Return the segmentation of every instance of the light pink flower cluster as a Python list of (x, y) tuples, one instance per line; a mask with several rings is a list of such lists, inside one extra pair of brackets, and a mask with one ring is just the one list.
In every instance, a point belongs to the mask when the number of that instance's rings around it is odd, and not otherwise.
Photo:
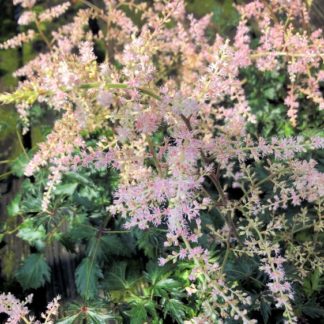
[[(261, 34), (260, 39), (260, 43), (255, 52), (249, 56), (255, 61), (259, 70), (263, 71), (280, 70), (286, 65), (291, 81), (291, 85), (285, 103), (289, 109), (288, 115), (293, 126), (297, 123), (296, 118), (299, 105), (297, 99), (299, 94), (305, 95), (315, 103), (322, 109), (324, 106), (322, 93), (320, 95), (318, 82), (315, 77), (310, 77), (309, 72), (313, 69), (317, 69), (323, 63), (324, 43), (322, 35), (322, 30), (310, 31), (305, 30), (301, 33), (298, 26), (302, 25), (305, 26), (309, 24), (309, 17), (306, 5), (303, 1), (299, 0), (293, 1), (283, 1), (271, 0), (269, 3), (265, 1), (256, 0), (250, 2), (246, 5), (237, 7), (242, 16), (247, 19), (254, 18), (259, 25)], [(281, 19), (282, 15), (286, 16), (286, 20)]]
[[(35, 320), (33, 316), (29, 316), (29, 310), (26, 305), (32, 302), (33, 295), (30, 295), (23, 301), (18, 300), (15, 296), (10, 293), (7, 294), (3, 293), (0, 296), (0, 314), (3, 313), (8, 315), (9, 317), (5, 323), (12, 324), (17, 324), (23, 322), (29, 324), (35, 323), (36, 324), (41, 324), (41, 321)], [(47, 323), (47, 324), (54, 323), (54, 318), (58, 315), (59, 301), (62, 297), (58, 296), (52, 300), (53, 301), (48, 304), (46, 312), (41, 314), (42, 319), (44, 324)]]
[(50, 8), (46, 10), (39, 15), (39, 20), (43, 22), (49, 22), (56, 18), (57, 18), (65, 13), (69, 8), (71, 4), (69, 1), (68, 1), (61, 4)]
[(31, 29), (26, 32), (23, 32), (8, 40), (0, 44), (0, 49), (7, 49), (14, 48), (22, 46), (22, 44), (30, 41), (34, 39), (35, 35), (35, 34), (34, 30)]
[(28, 25), (35, 20), (36, 16), (34, 12), (30, 11), (26, 11), (19, 17), (18, 22), (18, 24), (21, 25)]
[(16, 5), (21, 5), (22, 7), (30, 9), (35, 5), (36, 1), (37, 0), (13, 0), (13, 4)]
[(6, 294), (2, 293), (1, 295), (0, 293), (0, 313), (4, 313), (8, 315), (9, 317), (7, 321), (7, 323), (17, 324), (20, 320), (22, 317), (26, 317), (28, 315), (29, 311), (26, 305), (32, 302), (31, 301), (33, 296), (31, 295), (28, 296), (25, 301), (22, 302), (15, 297), (15, 296), (10, 293)]
[(269, 259), (267, 258), (262, 259), (263, 265), (259, 268), (262, 270), (269, 276), (270, 281), (267, 285), (270, 290), (275, 297), (276, 301), (276, 307), (279, 308), (285, 307), (288, 303), (289, 306), (289, 301), (294, 299), (293, 291), (291, 285), (287, 280), (285, 276), (285, 272), (283, 267), (283, 263), (287, 261), (278, 254), (271, 257), (271, 262), (269, 265)]

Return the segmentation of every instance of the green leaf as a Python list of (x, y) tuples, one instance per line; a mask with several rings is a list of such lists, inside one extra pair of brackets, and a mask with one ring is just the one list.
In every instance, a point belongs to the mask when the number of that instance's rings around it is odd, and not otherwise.
[(309, 302), (309, 303), (302, 305), (300, 309), (304, 314), (312, 318), (323, 318), (324, 316), (324, 309), (319, 305), (314, 303)]
[(138, 279), (138, 277), (135, 272), (135, 271), (128, 273), (126, 271), (127, 267), (127, 263), (125, 262), (120, 262), (113, 264), (113, 265), (108, 273), (106, 277), (105, 284), (108, 290), (126, 290), (131, 288), (135, 283)]
[(106, 83), (105, 85), (105, 89), (125, 89), (130, 87), (126, 84), (117, 83), (117, 84), (110, 83)]
[(102, 259), (107, 256), (112, 255), (128, 256), (129, 252), (119, 237), (114, 234), (107, 235), (98, 237), (96, 236), (92, 237), (89, 242), (87, 249), (87, 254), (89, 255), (94, 251), (96, 252), (96, 256), (98, 259)]
[(145, 275), (145, 277), (151, 284), (152, 289), (155, 296), (167, 298), (169, 297), (169, 294), (174, 293), (181, 295), (181, 284), (177, 281), (170, 277), (170, 272), (167, 272), (167, 267), (162, 267), (158, 266), (155, 262), (149, 262), (147, 266), (148, 271)]
[(152, 258), (157, 255), (160, 248), (162, 244), (164, 235), (160, 232), (155, 230), (156, 229), (149, 229), (151, 230), (143, 231), (135, 231), (135, 234), (137, 239), (137, 243), (138, 247), (144, 251), (145, 255), (151, 258)]
[(178, 290), (182, 289), (181, 288), (181, 283), (171, 278), (167, 278), (159, 281), (158, 282), (154, 287), (154, 291), (156, 295), (162, 296), (167, 292), (179, 292)]
[(27, 154), (22, 153), (13, 161), (11, 163), (11, 170), (13, 174), (14, 175), (18, 177), (23, 177), (25, 168), (29, 162), (29, 158), (25, 155)]
[(132, 307), (129, 313), (130, 321), (131, 324), (142, 324), (146, 322), (147, 320), (147, 312), (143, 303), (138, 303), (133, 306)]
[(107, 320), (114, 319), (115, 317), (115, 316), (107, 314), (101, 314), (95, 310), (89, 309), (87, 313), (87, 323), (90, 324), (99, 324), (106, 323)]
[(269, 89), (265, 89), (264, 94), (267, 99), (274, 100), (272, 99), (276, 98), (276, 92), (274, 88), (267, 88)]
[(230, 261), (227, 263), (225, 269), (228, 276), (232, 280), (247, 280), (248, 278), (253, 276), (253, 273), (256, 267), (255, 263), (252, 258), (245, 257), (241, 257), (234, 261), (234, 262)]
[(79, 242), (84, 239), (89, 240), (93, 237), (95, 236), (96, 232), (94, 228), (89, 224), (85, 223), (82, 223), (78, 224), (73, 224), (71, 230), (66, 234), (72, 241)]
[(75, 320), (79, 317), (79, 314), (76, 314), (68, 317), (66, 317), (62, 319), (58, 320), (57, 324), (73, 324)]
[(317, 269), (306, 278), (305, 279), (303, 285), (304, 290), (308, 296), (310, 296), (314, 293), (322, 289), (323, 287), (323, 280), (321, 277), (321, 275), (319, 269)]
[(83, 175), (80, 173), (72, 172), (68, 172), (65, 176), (67, 180), (68, 180), (71, 182), (76, 182), (80, 184), (82, 184), (86, 186), (90, 186), (96, 188), (94, 183), (87, 177)]
[(260, 306), (260, 310), (265, 324), (267, 324), (271, 313), (271, 303), (268, 302), (262, 298)]
[(17, 235), (20, 238), (26, 241), (31, 245), (36, 247), (39, 249), (43, 249), (45, 246), (46, 235), (46, 231), (43, 225), (40, 225), (36, 228), (32, 219), (27, 219), (21, 224), (20, 229)]
[(120, 263), (115, 263), (112, 267), (106, 279), (107, 288), (110, 290), (116, 290), (125, 289), (129, 288), (129, 285), (126, 279), (126, 273), (127, 263), (125, 262), (118, 262)]
[(40, 196), (36, 197), (32, 196), (28, 196), (28, 198), (25, 198), (22, 202), (22, 212), (25, 213), (34, 213), (41, 212), (42, 210), (41, 205), (42, 207), (42, 199)]
[(145, 275), (148, 281), (149, 280), (154, 286), (162, 277), (164, 273), (165, 276), (166, 272), (167, 274), (166, 267), (162, 267), (158, 266), (156, 262), (151, 261), (147, 263), (146, 269), (147, 267), (147, 272)]
[(290, 123), (286, 122), (283, 127), (285, 136), (288, 137), (293, 135), (294, 134), (294, 130)]
[(21, 198), (21, 194), (17, 194), (10, 202), (7, 207), (7, 212), (9, 217), (14, 217), (20, 214), (21, 210), (20, 209)]
[(104, 277), (103, 276), (102, 272), (98, 265), (93, 258), (84, 258), (76, 270), (76, 283), (77, 289), (81, 296), (86, 299), (92, 299), (96, 297), (98, 290), (98, 280)]
[(18, 270), (16, 274), (16, 278), (23, 288), (23, 289), (27, 289), (32, 288), (36, 289), (44, 285), (48, 281), (50, 280), (50, 268), (44, 258), (43, 254), (36, 253), (38, 254), (31, 254), (24, 262), (23, 266)]
[(185, 305), (180, 301), (176, 299), (170, 299), (165, 301), (163, 309), (164, 315), (164, 319), (168, 313), (168, 315), (169, 315), (175, 320), (179, 323), (183, 323), (184, 318), (190, 313), (190, 308)]
[(76, 189), (77, 189), (78, 183), (75, 183), (71, 182), (73, 183), (68, 183), (62, 184), (56, 187), (55, 192), (56, 195), (64, 195), (72, 196)]
[(312, 287), (313, 291), (317, 291), (319, 289), (320, 283), (320, 272), (318, 268), (312, 273), (311, 278)]

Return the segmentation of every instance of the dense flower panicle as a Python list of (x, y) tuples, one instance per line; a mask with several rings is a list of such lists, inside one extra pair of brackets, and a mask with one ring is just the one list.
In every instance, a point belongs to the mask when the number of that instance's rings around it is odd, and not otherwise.
[(36, 1), (37, 0), (13, 0), (13, 4), (16, 5), (21, 5), (22, 7), (30, 9), (35, 5)]
[(249, 33), (249, 29), (246, 24), (247, 22), (243, 20), (241, 20), (236, 33), (235, 38), (234, 46), (236, 47), (237, 51), (236, 51), (234, 60), (235, 60), (238, 67), (243, 67), (248, 66), (251, 64), (250, 53), (250, 38), (248, 34)]
[(55, 322), (50, 320), (52, 320), (52, 317), (56, 317), (58, 314), (58, 310), (60, 306), (59, 301), (61, 298), (60, 296), (56, 296), (47, 306), (47, 308), (46, 312), (41, 314), (41, 316), (44, 320), (45, 318), (46, 323), (53, 323)]
[(23, 123), (24, 127), (22, 131), (23, 134), (26, 134), (28, 131), (29, 127), (29, 114), (30, 106), (28, 103), (24, 102), (23, 102), (16, 105), (17, 112), (18, 112)]
[[(309, 20), (306, 5), (303, 1), (272, 1), (268, 4), (262, 1), (256, 0), (246, 5), (237, 7), (242, 16), (249, 19), (254, 18), (259, 25), (261, 34), (260, 39), (260, 43), (255, 52), (251, 56), (256, 62), (258, 69), (262, 71), (278, 69), (282, 68), (283, 64), (287, 64), (287, 69), (289, 73), (292, 84), (290, 93), (285, 102), (289, 108), (288, 115), (293, 125), (296, 125), (297, 110), (299, 105), (296, 99), (298, 93), (303, 93), (317, 105), (322, 109), (323, 105), (323, 95), (317, 91), (311, 90), (318, 88), (318, 81), (310, 85), (308, 79), (309, 75), (308, 72), (313, 67), (317, 69), (323, 60), (323, 42), (322, 31), (308, 32), (299, 33), (298, 24), (306, 24)], [(283, 14), (294, 18), (286, 24), (278, 18)], [(299, 82), (295, 82), (298, 76)]]
[[(0, 314), (3, 313), (8, 315), (9, 317), (5, 323), (12, 324), (17, 324), (22, 322), (29, 323), (42, 323), (37, 320), (35, 321), (33, 317), (29, 316), (29, 310), (26, 305), (32, 303), (33, 294), (29, 295), (23, 302), (19, 300), (14, 296), (10, 293), (7, 294), (3, 293), (0, 296)], [(49, 324), (54, 323), (54, 318), (58, 316), (59, 301), (62, 297), (58, 296), (52, 300), (53, 301), (48, 304), (46, 312), (41, 314), (42, 319), (44, 324)]]
[[(138, 28), (128, 16), (122, 11), (112, 7), (112, 11), (108, 13), (111, 18), (111, 22), (120, 28), (122, 34), (123, 34), (124, 38), (137, 32)], [(119, 34), (115, 32), (112, 37), (117, 39), (115, 40), (121, 43), (121, 39), (118, 39)]]
[(30, 303), (32, 299), (32, 295), (29, 295), (24, 302), (22, 302), (15, 297), (10, 293), (6, 294), (2, 293), (1, 295), (0, 293), (0, 313), (4, 313), (8, 315), (9, 317), (6, 323), (17, 324), (18, 324), (22, 317), (26, 317), (28, 315), (29, 311), (26, 305)]
[(57, 30), (53, 31), (52, 34), (53, 38), (58, 41), (59, 40), (67, 37), (73, 46), (77, 46), (80, 42), (85, 40), (85, 38), (89, 40), (89, 38), (91, 39), (90, 35), (86, 33), (85, 27), (87, 26), (90, 18), (93, 17), (93, 11), (89, 9), (80, 9), (77, 13), (73, 18), (72, 22), (62, 26)]
[(31, 29), (26, 32), (23, 32), (8, 40), (3, 43), (0, 44), (0, 49), (5, 49), (14, 48), (22, 46), (23, 43), (31, 41), (35, 37), (35, 33), (33, 29), (32, 31)]
[(298, 107), (299, 107), (299, 103), (295, 94), (293, 88), (291, 88), (288, 93), (288, 95), (285, 99), (285, 105), (289, 108), (288, 113), (289, 118), (290, 116), (290, 120), (291, 120), (293, 125), (296, 126), (297, 120), (296, 122), (297, 117)]
[(97, 98), (98, 103), (102, 106), (104, 107), (108, 107), (113, 103), (113, 99), (114, 97), (112, 93), (112, 92), (105, 90), (99, 90)]
[(86, 42), (81, 42), (79, 46), (80, 58), (82, 63), (87, 64), (91, 62), (96, 60), (96, 56), (94, 55), (93, 48), (93, 43), (92, 43), (89, 41), (84, 41)]
[(30, 11), (25, 11), (25, 13), (24, 11), (20, 17), (19, 16), (18, 23), (20, 25), (27, 25), (34, 21), (36, 17), (35, 13), (34, 13)]
[(33, 79), (37, 73), (39, 69), (39, 66), (46, 66), (50, 61), (50, 54), (48, 53), (42, 53), (35, 58), (31, 60), (26, 64), (22, 67), (15, 71), (13, 74), (14, 77), (25, 77), (29, 79)]
[(317, 170), (316, 167), (317, 162), (313, 160), (308, 161), (292, 161), (291, 164), (292, 168), (292, 172), (291, 179), (292, 179), (297, 192), (301, 199), (306, 200), (313, 202), (320, 198), (324, 196), (324, 174)]
[(71, 4), (69, 1), (68, 1), (61, 4), (50, 8), (42, 12), (39, 16), (39, 20), (42, 22), (49, 22), (56, 18), (57, 18), (65, 13), (69, 8)]

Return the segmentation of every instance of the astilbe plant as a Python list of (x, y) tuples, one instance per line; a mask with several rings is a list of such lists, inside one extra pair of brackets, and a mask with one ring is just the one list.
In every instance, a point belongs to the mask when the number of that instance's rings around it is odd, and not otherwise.
[[(289, 120), (296, 127), (300, 96), (313, 102), (322, 110), (324, 106), (319, 83), (324, 80), (323, 70), (324, 42), (321, 30), (311, 31), (307, 7), (301, 0), (287, 1), (254, 1), (236, 7), (241, 17), (233, 41), (219, 36), (206, 37), (211, 15), (198, 19), (186, 12), (184, 0), (156, 1), (151, 6), (130, 0), (105, 0), (99, 8), (87, 1), (79, 1), (89, 7), (78, 10), (71, 22), (48, 34), (44, 34), (42, 24), (57, 17), (69, 8), (69, 2), (40, 13), (32, 8), (36, 1), (18, 1), (26, 10), (18, 21), (22, 25), (31, 25), (31, 29), (2, 44), (2, 48), (18, 46), (34, 37), (41, 37), (48, 48), (14, 74), (24, 78), (13, 93), (0, 95), (1, 103), (15, 103), (26, 131), (30, 123), (29, 116), (31, 107), (37, 102), (59, 113), (51, 132), (27, 165), (24, 175), (31, 177), (44, 168), (50, 170), (42, 205), (43, 212), (52, 214), (51, 198), (66, 173), (84, 168), (114, 168), (119, 173), (119, 182), (112, 204), (105, 210), (109, 216), (125, 219), (125, 229), (166, 228), (164, 251), (159, 260), (160, 266), (185, 260), (192, 264), (188, 294), (195, 297), (199, 310), (196, 317), (187, 319), (189, 323), (215, 323), (229, 318), (246, 323), (257, 323), (250, 311), (261, 306), (257, 300), (227, 274), (228, 261), (248, 257), (257, 262), (259, 271), (268, 279), (263, 293), (282, 311), (286, 323), (297, 323), (297, 315), (294, 308), (296, 287), (313, 271), (323, 271), (320, 239), (296, 245), (295, 234), (306, 229), (311, 230), (317, 238), (323, 230), (323, 212), (324, 178), (311, 151), (324, 149), (324, 140), (320, 137), (273, 138), (266, 139), (247, 133), (247, 124), (257, 122), (249, 106), (240, 72), (253, 66), (262, 72), (272, 70), (290, 74), (285, 101)], [(205, 222), (203, 216), (216, 210), (222, 226), (217, 228)], [(89, 134), (99, 130), (102, 135), (95, 147), (86, 145)], [(140, 14), (141, 23), (137, 26), (125, 13), (125, 7)], [(98, 64), (95, 44), (104, 44), (105, 60)], [(89, 30), (89, 19), (98, 21), (101, 29), (96, 35)], [(251, 45), (251, 25), (257, 30), (258, 42)], [(230, 196), (231, 188), (239, 189), (242, 195), (236, 199)], [(286, 270), (289, 265), (297, 270), (293, 277)]]
[(26, 305), (31, 303), (33, 296), (34, 295), (30, 295), (22, 302), (15, 297), (10, 293), (6, 294), (2, 293), (0, 296), (0, 313), (4, 313), (9, 316), (6, 323), (16, 323), (23, 322), (27, 324), (31, 324), (33, 323), (38, 324), (42, 323), (46, 324), (50, 324), (54, 323), (54, 319), (58, 314), (60, 296), (56, 297), (53, 301), (48, 304), (46, 312), (41, 314), (42, 321), (36, 320), (35, 317), (29, 315), (29, 311)]

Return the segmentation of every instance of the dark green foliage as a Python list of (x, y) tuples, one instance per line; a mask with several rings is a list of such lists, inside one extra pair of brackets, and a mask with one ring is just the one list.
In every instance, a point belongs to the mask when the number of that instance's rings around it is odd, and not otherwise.
[(96, 297), (98, 293), (98, 280), (104, 278), (100, 268), (94, 259), (95, 258), (90, 258), (86, 257), (88, 258), (84, 258), (76, 270), (76, 278), (75, 282), (76, 282), (77, 289), (80, 295), (87, 300), (92, 299)]
[(13, 217), (19, 215), (20, 211), (21, 194), (17, 194), (10, 202), (7, 207), (7, 212), (9, 217)]
[(139, 274), (135, 272), (135, 269), (131, 268), (132, 269), (127, 269), (127, 265), (128, 266), (126, 262), (120, 262), (118, 263), (114, 263), (105, 276), (105, 285), (107, 289), (111, 291), (116, 290), (127, 290), (133, 288), (139, 278)]
[(119, 323), (118, 317), (112, 315), (109, 309), (109, 305), (106, 301), (98, 300), (95, 302), (85, 304), (81, 303), (71, 303), (68, 307), (67, 312), (67, 316), (57, 322), (59, 324), (74, 324), (81, 323), (85, 321), (90, 324), (115, 323)]
[(27, 219), (20, 225), (20, 229), (17, 235), (17, 236), (26, 241), (32, 246), (36, 247), (40, 250), (44, 248), (45, 246), (46, 235), (46, 231), (43, 225), (39, 225), (39, 226), (32, 220), (34, 219)]
[(267, 300), (266, 301), (263, 297), (261, 300), (260, 308), (261, 314), (265, 324), (267, 324), (268, 323), (271, 312), (271, 301)]
[(177, 323), (182, 323), (184, 318), (186, 318), (187, 314), (190, 314), (190, 308), (186, 306), (180, 301), (176, 299), (171, 298), (171, 299), (165, 301), (162, 305), (163, 305), (163, 309), (164, 317), (166, 317), (166, 315), (170, 315)]
[(149, 262), (146, 267), (146, 271), (141, 273), (138, 268), (139, 265), (134, 263), (129, 266), (126, 262), (120, 262), (113, 265), (105, 276), (104, 285), (108, 290), (113, 301), (117, 303), (123, 302), (127, 302), (128, 306), (121, 313), (130, 318), (130, 323), (143, 323), (150, 320), (154, 323), (159, 323), (169, 316), (176, 322), (181, 323), (187, 316), (193, 312), (193, 309), (184, 304), (183, 300), (187, 297), (183, 290), (183, 280), (177, 276), (174, 268), (170, 267), (161, 267), (157, 266), (156, 262)]
[(25, 155), (27, 154), (22, 153), (15, 159), (11, 162), (11, 170), (14, 175), (18, 177), (19, 177), (23, 176), (25, 167), (26, 167), (29, 161), (29, 157)]
[(146, 308), (144, 303), (135, 303), (137, 304), (133, 305), (131, 309), (128, 313), (128, 314), (130, 318), (130, 323), (133, 324), (139, 324), (144, 323), (147, 319), (148, 314), (147, 313)]
[(303, 284), (303, 288), (305, 292), (309, 297), (313, 295), (315, 293), (321, 291), (324, 287), (324, 279), (323, 275), (321, 278), (321, 274), (319, 269), (315, 269), (317, 270), (312, 273), (306, 278), (305, 279)]
[(163, 230), (151, 228), (151, 229), (144, 231), (135, 230), (134, 233), (137, 243), (138, 248), (142, 249), (144, 251), (145, 255), (151, 258), (155, 257), (159, 254), (158, 253), (161, 248), (161, 244), (163, 240), (164, 235)]
[(301, 312), (306, 315), (313, 319), (317, 319), (324, 318), (324, 310), (322, 306), (313, 301), (310, 301), (300, 307)]
[(35, 289), (43, 286), (46, 282), (50, 280), (50, 269), (47, 263), (42, 254), (36, 253), (38, 254), (32, 254), (24, 261), (23, 265), (19, 270), (16, 275), (18, 281), (24, 289), (34, 288)]

